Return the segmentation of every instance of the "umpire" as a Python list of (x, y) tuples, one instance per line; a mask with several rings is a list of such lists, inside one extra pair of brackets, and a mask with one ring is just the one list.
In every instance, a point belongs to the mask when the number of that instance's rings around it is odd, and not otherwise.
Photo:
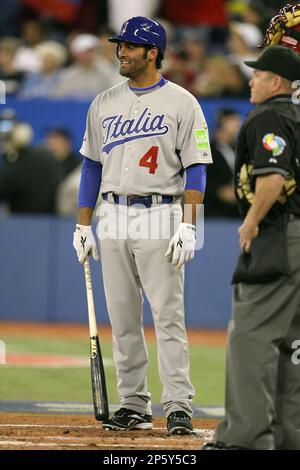
[(216, 441), (205, 446), (204, 450), (273, 449), (300, 450), (300, 370), (299, 359), (300, 321), (300, 107), (295, 98), (292, 82), (300, 79), (300, 57), (291, 49), (281, 46), (271, 46), (263, 51), (257, 61), (244, 62), (255, 70), (250, 82), (251, 102), (258, 106), (250, 114), (242, 127), (239, 135), (235, 173), (235, 186), (240, 210), (244, 219), (239, 231), (241, 252), (234, 275), (233, 312), (228, 331), (229, 335), (227, 354), (225, 416), (216, 432)]

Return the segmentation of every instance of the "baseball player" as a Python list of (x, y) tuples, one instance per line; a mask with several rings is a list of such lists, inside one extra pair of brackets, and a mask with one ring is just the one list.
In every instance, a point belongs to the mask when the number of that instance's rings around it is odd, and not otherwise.
[[(92, 103), (88, 113), (86, 130), (81, 152), (84, 157), (79, 195), (79, 213), (73, 243), (81, 264), (90, 253), (98, 260), (97, 246), (91, 227), (93, 211), (100, 190), (103, 200), (98, 228), (105, 295), (113, 334), (113, 348), (121, 407), (102, 427), (109, 430), (152, 429), (151, 398), (146, 381), (148, 358), (143, 329), (142, 308), (143, 303), (142, 290), (148, 299), (152, 310), (157, 340), (159, 374), (163, 387), (162, 402), (167, 419), (167, 428), (170, 434), (192, 434), (192, 401), (194, 390), (189, 377), (189, 353), (184, 317), (183, 287), (184, 263), (194, 257), (196, 212), (197, 205), (203, 203), (207, 164), (212, 162), (205, 119), (197, 100), (182, 88), (164, 79), (158, 72), (166, 47), (166, 32), (158, 22), (142, 17), (134, 17), (123, 23), (120, 34), (109, 39), (117, 44), (117, 54), (120, 64), (120, 74), (127, 78), (124, 82), (98, 95)], [(138, 237), (129, 231), (124, 237), (125, 227), (139, 226), (143, 233), (151, 218), (151, 234), (158, 228), (159, 236)], [(168, 237), (163, 236), (163, 228), (156, 227), (158, 220), (169, 221), (170, 233)], [(182, 211), (181, 198), (191, 210)], [(104, 226), (109, 226), (110, 237), (104, 235)]]

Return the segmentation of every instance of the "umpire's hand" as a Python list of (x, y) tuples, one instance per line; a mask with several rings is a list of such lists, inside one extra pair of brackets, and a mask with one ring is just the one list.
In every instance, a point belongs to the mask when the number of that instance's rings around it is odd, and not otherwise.
[(88, 255), (92, 254), (95, 261), (99, 260), (99, 258), (96, 240), (92, 231), (92, 227), (83, 225), (77, 224), (76, 229), (73, 235), (73, 246), (76, 250), (78, 259), (81, 264), (83, 264)]
[(259, 229), (257, 225), (244, 222), (240, 227), (238, 231), (239, 232), (240, 240), (240, 246), (242, 250), (243, 251), (247, 253), (249, 252), (252, 239), (257, 237), (259, 233)]

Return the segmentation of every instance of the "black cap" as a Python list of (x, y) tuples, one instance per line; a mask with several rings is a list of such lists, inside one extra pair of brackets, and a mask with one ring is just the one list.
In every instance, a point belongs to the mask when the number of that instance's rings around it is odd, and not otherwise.
[(277, 45), (273, 45), (268, 47), (264, 50), (256, 61), (245, 61), (244, 63), (250, 67), (259, 70), (272, 72), (292, 82), (296, 80), (300, 80), (300, 58), (296, 52), (289, 48), (282, 46)]

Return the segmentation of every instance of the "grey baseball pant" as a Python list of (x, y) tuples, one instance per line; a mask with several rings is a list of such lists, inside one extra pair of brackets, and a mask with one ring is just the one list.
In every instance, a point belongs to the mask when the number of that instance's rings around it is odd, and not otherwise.
[[(151, 414), (151, 396), (148, 391), (146, 378), (148, 365), (148, 357), (143, 328), (143, 290), (151, 306), (157, 339), (159, 375), (163, 386), (162, 403), (167, 417), (172, 411), (184, 410), (192, 417), (191, 405), (194, 391), (189, 378), (189, 351), (184, 316), (183, 289), (184, 285), (183, 270), (174, 268), (164, 256), (169, 244), (169, 237), (165, 239), (136, 239), (129, 227), (137, 227), (141, 230), (149, 225), (149, 209), (131, 210), (127, 212), (127, 207), (104, 202), (105, 215), (98, 226), (104, 230), (105, 223), (111, 233), (111, 237), (100, 235), (101, 257), (104, 287), (108, 311), (112, 328), (114, 359), (117, 371), (118, 390), (122, 406), (142, 413)], [(176, 203), (171, 206), (162, 205), (150, 210), (163, 220), (171, 216), (171, 237), (181, 221), (182, 212), (180, 204)], [(156, 224), (154, 215), (152, 225)], [(150, 231), (153, 235), (154, 226)]]

